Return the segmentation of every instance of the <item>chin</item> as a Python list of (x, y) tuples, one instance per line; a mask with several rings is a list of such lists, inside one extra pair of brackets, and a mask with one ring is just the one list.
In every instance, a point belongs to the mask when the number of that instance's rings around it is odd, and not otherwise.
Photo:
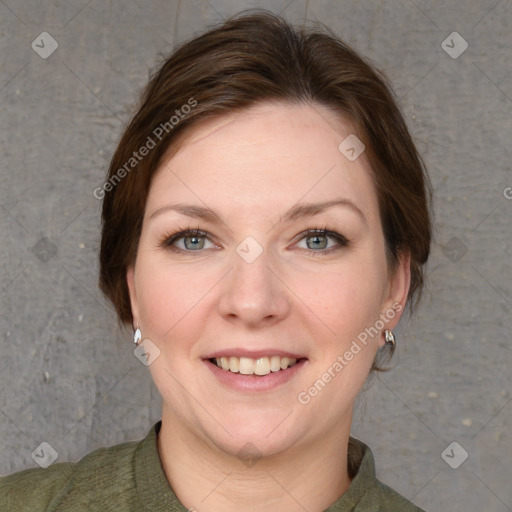
[(269, 435), (260, 431), (256, 432), (251, 429), (250, 431), (232, 432), (232, 437), (224, 432), (218, 435), (211, 435), (210, 440), (217, 448), (230, 455), (235, 456), (240, 459), (242, 463), (248, 467), (255, 461), (263, 457), (268, 457), (278, 455), (289, 450), (294, 443), (294, 438), (284, 432), (280, 433), (274, 432)]
[(211, 441), (225, 452), (235, 455), (248, 443), (252, 444), (258, 450), (266, 455), (276, 454), (285, 450), (296, 441), (298, 430), (297, 419), (288, 411), (282, 411), (278, 414), (273, 411), (259, 412), (253, 408), (242, 410), (235, 408), (230, 411), (222, 414), (222, 420), (220, 424), (207, 420), (208, 424), (203, 424), (203, 431)]

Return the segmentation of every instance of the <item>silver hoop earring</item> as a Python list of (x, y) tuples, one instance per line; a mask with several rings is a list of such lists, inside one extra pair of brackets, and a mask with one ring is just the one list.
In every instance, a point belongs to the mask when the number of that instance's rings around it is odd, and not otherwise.
[(396, 340), (394, 335), (392, 331), (390, 330), (386, 330), (384, 331), (385, 337), (386, 345), (391, 346), (394, 348), (396, 347)]
[(141, 331), (139, 327), (138, 326), (134, 333), (133, 340), (134, 344), (137, 345), (138, 345), (142, 337)]

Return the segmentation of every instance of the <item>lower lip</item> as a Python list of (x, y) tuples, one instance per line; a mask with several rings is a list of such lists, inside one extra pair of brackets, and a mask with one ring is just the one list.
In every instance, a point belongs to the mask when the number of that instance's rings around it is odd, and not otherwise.
[(234, 373), (228, 370), (224, 370), (208, 360), (203, 360), (215, 377), (219, 379), (222, 383), (230, 388), (240, 391), (249, 392), (254, 391), (258, 392), (271, 390), (287, 382), (295, 376), (304, 366), (307, 361), (306, 359), (301, 359), (292, 367), (276, 372), (271, 372), (265, 376), (249, 375), (245, 375), (238, 373)]

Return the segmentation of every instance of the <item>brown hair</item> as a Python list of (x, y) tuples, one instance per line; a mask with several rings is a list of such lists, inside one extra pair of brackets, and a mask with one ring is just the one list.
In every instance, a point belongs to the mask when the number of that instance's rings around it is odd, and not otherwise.
[(151, 78), (142, 96), (140, 108), (127, 127), (113, 156), (104, 186), (99, 286), (107, 298), (113, 303), (120, 323), (129, 323), (133, 321), (126, 278), (127, 268), (134, 264), (151, 180), (164, 154), (177, 149), (178, 139), (201, 121), (241, 110), (263, 101), (277, 101), (289, 103), (319, 103), (351, 120), (358, 136), (366, 146), (364, 154), (370, 166), (377, 192), (389, 267), (394, 270), (403, 251), (411, 254), (411, 281), (408, 302), (410, 311), (418, 300), (424, 284), (423, 266), (430, 252), (431, 226), (429, 207), (431, 188), (424, 164), (415, 147), (386, 78), (333, 34), (294, 28), (282, 18), (266, 10), (257, 9), (240, 13), (177, 48)]

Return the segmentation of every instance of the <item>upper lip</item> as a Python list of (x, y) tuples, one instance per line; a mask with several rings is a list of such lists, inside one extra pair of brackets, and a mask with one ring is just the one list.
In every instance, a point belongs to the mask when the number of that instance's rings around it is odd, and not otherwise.
[(203, 357), (203, 359), (208, 359), (226, 357), (244, 357), (253, 359), (257, 359), (268, 356), (278, 356), (282, 358), (285, 357), (296, 359), (305, 359), (305, 356), (292, 352), (276, 349), (268, 348), (270, 349), (262, 349), (254, 351), (242, 348), (234, 348), (230, 349), (223, 349), (208, 354)]

